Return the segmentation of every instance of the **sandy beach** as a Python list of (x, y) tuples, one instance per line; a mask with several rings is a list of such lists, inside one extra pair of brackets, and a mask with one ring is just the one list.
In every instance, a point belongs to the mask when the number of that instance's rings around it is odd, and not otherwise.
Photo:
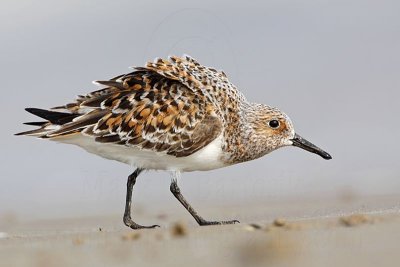
[(143, 223), (159, 223), (161, 227), (154, 230), (132, 231), (122, 225), (120, 216), (112, 215), (93, 218), (88, 217), (29, 221), (4, 215), (1, 220), (0, 251), (0, 266), (378, 266), (398, 266), (400, 256), (398, 252), (400, 236), (400, 214), (399, 210), (400, 196), (386, 196), (327, 199), (296, 199), (270, 203), (260, 201), (223, 207), (219, 204), (212, 207), (201, 207), (203, 214), (212, 219), (238, 219), (242, 222), (236, 225), (200, 227), (180, 208), (161, 214), (147, 213), (145, 207), (139, 207), (135, 213), (137, 220)]

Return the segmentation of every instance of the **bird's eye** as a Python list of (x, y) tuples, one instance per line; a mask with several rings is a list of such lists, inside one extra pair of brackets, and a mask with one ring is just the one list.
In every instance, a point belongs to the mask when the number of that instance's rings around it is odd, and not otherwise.
[(270, 120), (268, 124), (271, 128), (275, 129), (279, 127), (280, 125), (279, 121), (277, 120), (271, 120), (271, 122)]

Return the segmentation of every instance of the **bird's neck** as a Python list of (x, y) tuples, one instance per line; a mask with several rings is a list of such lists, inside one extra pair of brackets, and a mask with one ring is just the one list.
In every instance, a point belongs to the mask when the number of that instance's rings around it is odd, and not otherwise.
[(228, 126), (226, 129), (226, 139), (227, 141), (225, 150), (229, 153), (229, 160), (231, 164), (252, 160), (260, 157), (270, 152), (267, 145), (266, 137), (259, 134), (256, 130), (258, 104), (243, 102), (241, 105), (240, 111), (237, 116), (231, 118), (228, 122)]

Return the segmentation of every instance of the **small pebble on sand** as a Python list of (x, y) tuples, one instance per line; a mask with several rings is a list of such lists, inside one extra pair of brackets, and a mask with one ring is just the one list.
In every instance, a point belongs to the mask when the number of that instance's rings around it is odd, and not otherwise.
[(262, 227), (260, 224), (253, 223), (249, 224), (249, 225), (255, 229), (261, 229)]
[(285, 219), (281, 218), (278, 218), (274, 220), (273, 223), (274, 226), (281, 227), (285, 226), (287, 223)]
[(348, 226), (350, 227), (372, 222), (371, 219), (364, 215), (360, 214), (356, 214), (349, 216), (340, 218), (340, 221), (343, 225)]
[(248, 224), (243, 226), (243, 229), (247, 231), (253, 231), (261, 229), (261, 226), (257, 224), (251, 223), (253, 224)]
[(178, 222), (174, 224), (171, 230), (173, 236), (184, 236), (188, 234), (188, 230), (186, 224), (185, 224), (181, 222)]

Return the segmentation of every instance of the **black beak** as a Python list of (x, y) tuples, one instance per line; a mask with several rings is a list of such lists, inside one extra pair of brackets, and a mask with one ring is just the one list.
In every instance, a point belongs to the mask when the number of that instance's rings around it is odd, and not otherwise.
[(290, 140), (293, 142), (293, 146), (296, 146), (308, 151), (316, 154), (327, 160), (332, 159), (332, 157), (326, 152), (316, 146), (303, 138), (297, 134), (295, 134), (294, 138)]

